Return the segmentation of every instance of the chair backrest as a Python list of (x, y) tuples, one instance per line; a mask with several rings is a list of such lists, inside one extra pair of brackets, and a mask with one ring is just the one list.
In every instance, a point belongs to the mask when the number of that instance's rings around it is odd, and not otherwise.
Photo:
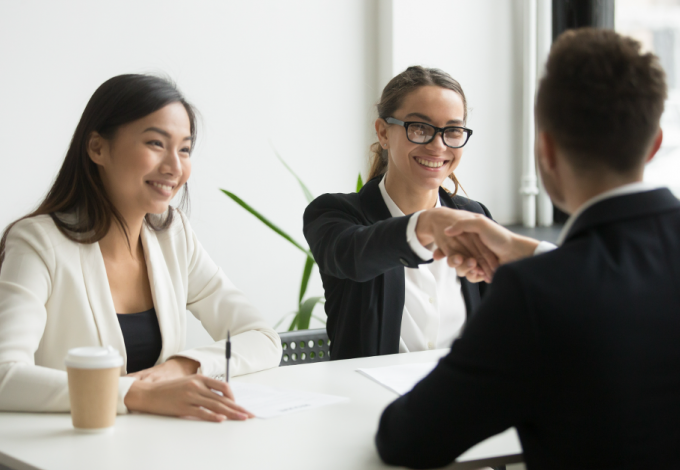
[(330, 342), (325, 328), (304, 330), (279, 333), (281, 339), (283, 352), (280, 366), (294, 365), (299, 364), (326, 361), (330, 360)]

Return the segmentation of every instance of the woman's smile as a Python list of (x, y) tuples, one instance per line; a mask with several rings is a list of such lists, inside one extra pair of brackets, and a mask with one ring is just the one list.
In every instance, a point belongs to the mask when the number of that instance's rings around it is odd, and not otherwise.
[(426, 157), (414, 156), (413, 159), (416, 163), (426, 171), (430, 171), (435, 172), (439, 171), (446, 170), (450, 160), (443, 159), (439, 158)]
[(150, 180), (145, 182), (149, 187), (158, 193), (166, 197), (171, 197), (174, 195), (173, 191), (177, 185), (169, 182), (159, 181), (152, 181)]

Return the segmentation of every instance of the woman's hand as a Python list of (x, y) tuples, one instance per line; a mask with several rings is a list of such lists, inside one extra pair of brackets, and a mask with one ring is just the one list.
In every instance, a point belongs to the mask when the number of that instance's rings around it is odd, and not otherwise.
[(133, 383), (125, 397), (124, 402), (129, 410), (171, 416), (186, 416), (195, 417), (206, 421), (221, 422), (226, 419), (237, 420), (245, 420), (255, 416), (235, 403), (235, 399), (230, 387), (227, 383), (197, 374), (177, 379), (153, 382), (137, 380)]
[(133, 373), (126, 375), (142, 381), (156, 382), (158, 381), (175, 379), (192, 375), (197, 373), (200, 363), (191, 359), (179, 356), (176, 356), (169, 359), (164, 363)]

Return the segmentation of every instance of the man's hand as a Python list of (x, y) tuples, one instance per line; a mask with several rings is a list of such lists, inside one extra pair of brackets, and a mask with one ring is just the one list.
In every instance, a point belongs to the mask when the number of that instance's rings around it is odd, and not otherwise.
[[(503, 264), (532, 256), (539, 242), (531, 238), (518, 235), (508, 230), (484, 216), (470, 213), (470, 217), (460, 218), (444, 230), (445, 235), (459, 239), (470, 236), (479, 251), (488, 250), (496, 256), (500, 264)], [(450, 265), (454, 265), (460, 260), (445, 253), (437, 253), (440, 260), (443, 256), (447, 256)], [(473, 276), (478, 275), (474, 270), (470, 270)]]
[(453, 237), (445, 233), (445, 229), (457, 223), (477, 215), (470, 212), (445, 208), (434, 208), (422, 212), (419, 216), (415, 231), (419, 241), (424, 247), (433, 243), (437, 245), (434, 255), (436, 260), (445, 257), (450, 257), (449, 265), (456, 267), (458, 275), (472, 276), (490, 282), (499, 263), (497, 256), (483, 244), (479, 240), (479, 236), (473, 233), (468, 234), (462, 232), (457, 236)]

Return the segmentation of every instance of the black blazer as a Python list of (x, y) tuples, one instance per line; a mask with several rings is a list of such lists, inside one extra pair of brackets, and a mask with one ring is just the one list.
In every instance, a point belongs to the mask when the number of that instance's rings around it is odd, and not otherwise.
[[(315, 199), (304, 212), (304, 233), (319, 268), (324, 287), (326, 300), (325, 307), (328, 319), (326, 328), (331, 342), (331, 359), (342, 359), (398, 353), (401, 326), (405, 297), (405, 282), (404, 267), (415, 267), (424, 262), (409, 248), (405, 235), (410, 216), (392, 218), (378, 187), (381, 176), (368, 181), (359, 193), (341, 194), (325, 194)], [(440, 188), (440, 199), (443, 206), (480, 213), (490, 217), (488, 210), (481, 204), (460, 196), (451, 197)], [(485, 283), (473, 284), (461, 278), (461, 286), (469, 318), (479, 304)]]
[(478, 311), (450, 351), (429, 376), (384, 410), (376, 440), (380, 455), (387, 463), (423, 468), (444, 466), (477, 442), (515, 425), (519, 433), (527, 469), (629, 469), (680, 468), (680, 202), (666, 188), (603, 200), (584, 211), (571, 228), (563, 246), (551, 252), (500, 267)]

